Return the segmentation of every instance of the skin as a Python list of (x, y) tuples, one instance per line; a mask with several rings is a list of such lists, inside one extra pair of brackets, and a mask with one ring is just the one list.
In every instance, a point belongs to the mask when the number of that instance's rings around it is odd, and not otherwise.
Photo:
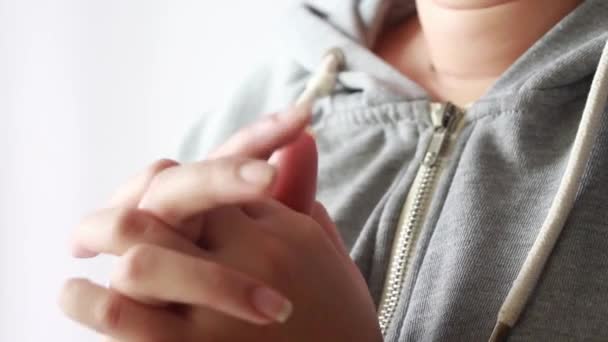
[[(103, 334), (113, 341), (131, 342), (142, 341), (381, 341), (374, 306), (363, 278), (343, 246), (333, 222), (321, 204), (313, 201), (317, 163), (307, 164), (316, 158), (314, 139), (303, 132), (307, 122), (301, 114), (287, 115), (287, 121), (265, 120), (242, 130), (203, 162), (180, 165), (172, 161), (158, 161), (120, 189), (108, 208), (103, 208), (87, 216), (77, 229), (74, 238), (74, 253), (80, 257), (91, 257), (100, 253), (121, 256), (108, 289), (81, 279), (69, 280), (61, 294), (60, 306), (70, 318)], [(262, 171), (246, 183), (237, 176), (239, 167), (252, 161)], [(261, 288), (279, 297), (272, 302), (256, 300), (255, 294)], [(264, 162), (274, 152), (275, 167)], [(290, 310), (284, 311), (286, 302)]]
[(417, 0), (418, 14), (398, 25), (387, 30), (378, 42), (375, 48), (376, 53), (397, 69), (426, 89), (435, 101), (450, 101), (461, 106), (472, 103), (484, 95), (494, 83), (521, 55), (558, 22), (583, 1), (580, 0)]

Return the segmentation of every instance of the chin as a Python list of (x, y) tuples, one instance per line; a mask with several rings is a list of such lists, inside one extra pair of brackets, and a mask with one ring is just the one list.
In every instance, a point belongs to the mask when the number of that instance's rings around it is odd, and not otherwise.
[(420, 2), (431, 2), (438, 6), (449, 9), (458, 10), (469, 10), (489, 8), (502, 5), (513, 2), (522, 1), (525, 0), (417, 0)]

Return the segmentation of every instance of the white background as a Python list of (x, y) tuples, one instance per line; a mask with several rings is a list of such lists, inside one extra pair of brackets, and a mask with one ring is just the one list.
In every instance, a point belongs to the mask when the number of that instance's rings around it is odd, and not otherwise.
[(0, 342), (45, 341), (94, 341), (96, 337), (62, 317), (56, 305), (57, 294), (65, 278), (72, 275), (86, 276), (103, 281), (111, 265), (110, 259), (81, 262), (70, 259), (66, 246), (69, 234), (82, 215), (103, 203), (116, 185), (155, 158), (172, 155), (188, 127), (202, 113), (225, 95), (242, 73), (269, 54), (277, 44), (264, 34), (273, 27), (286, 1), (272, 0), (0, 0)]

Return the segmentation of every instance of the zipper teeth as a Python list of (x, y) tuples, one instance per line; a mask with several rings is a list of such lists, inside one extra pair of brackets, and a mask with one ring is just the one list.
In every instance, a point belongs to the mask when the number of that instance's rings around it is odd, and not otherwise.
[(396, 246), (389, 270), (384, 297), (380, 306), (379, 317), (379, 322), (382, 334), (385, 335), (389, 324), (393, 317), (402, 291), (406, 270), (410, 259), (412, 247), (412, 240), (422, 224), (431, 191), (436, 177), (438, 173), (438, 165), (428, 166), (422, 165), (422, 176), (413, 201), (411, 209), (407, 215), (406, 219), (400, 228), (397, 237)]
[(385, 336), (389, 326), (394, 317), (403, 289), (406, 275), (417, 236), (424, 223), (437, 178), (442, 168), (442, 158), (447, 154), (446, 147), (449, 147), (450, 141), (459, 131), (461, 120), (465, 113), (450, 103), (445, 103), (438, 106), (431, 104), (431, 117), (435, 130), (427, 148), (424, 158), (419, 168), (411, 190), (407, 197), (393, 244), (387, 276), (379, 307), (378, 318), (382, 335)]

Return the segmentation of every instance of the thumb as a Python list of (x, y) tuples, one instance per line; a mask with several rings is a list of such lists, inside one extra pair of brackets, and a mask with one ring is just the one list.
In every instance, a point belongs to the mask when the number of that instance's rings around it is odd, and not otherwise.
[(269, 162), (277, 167), (277, 178), (274, 185), (273, 197), (287, 206), (296, 211), (306, 214), (311, 214), (316, 195), (318, 158), (316, 144), (313, 137), (309, 134), (304, 132), (292, 143), (274, 153)]
[(329, 214), (323, 205), (319, 201), (314, 201), (311, 216), (323, 229), (325, 231), (337, 250), (345, 255), (349, 255), (347, 249), (338, 231), (337, 227), (331, 218)]
[(277, 167), (277, 178), (274, 189), (273, 197), (277, 200), (294, 210), (311, 216), (324, 230), (338, 251), (348, 256), (348, 252), (336, 226), (324, 206), (319, 202), (315, 200), (316, 194), (318, 159), (316, 144), (313, 137), (305, 131), (291, 144), (279, 150), (272, 155), (270, 162)]

